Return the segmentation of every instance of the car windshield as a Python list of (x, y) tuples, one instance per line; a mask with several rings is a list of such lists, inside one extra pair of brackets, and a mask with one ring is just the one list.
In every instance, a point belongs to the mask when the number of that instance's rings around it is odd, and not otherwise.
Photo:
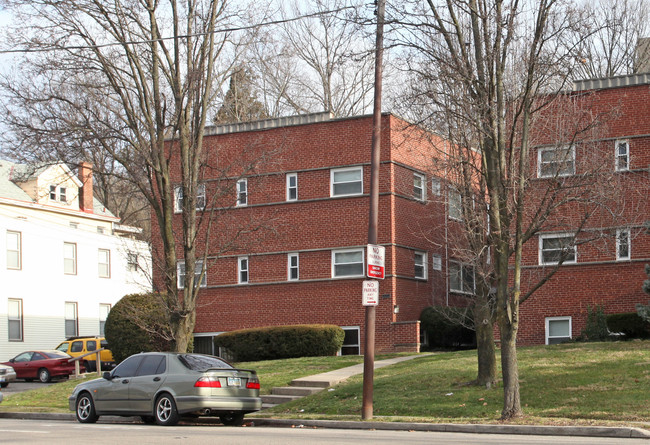
[(195, 371), (203, 372), (209, 369), (214, 368), (221, 369), (225, 368), (230, 369), (234, 369), (231, 365), (219, 358), (214, 356), (195, 354), (182, 354), (178, 356), (180, 361), (188, 368)]
[(41, 352), (49, 358), (55, 359), (62, 358), (69, 358), (71, 357), (67, 354), (63, 352), (54, 350), (55, 351), (43, 351)]

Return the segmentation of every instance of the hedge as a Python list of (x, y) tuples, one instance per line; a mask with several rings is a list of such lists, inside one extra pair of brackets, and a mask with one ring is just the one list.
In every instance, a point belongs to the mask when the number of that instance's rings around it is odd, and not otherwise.
[(428, 349), (458, 349), (475, 347), (476, 343), (476, 336), (473, 327), (474, 325), (470, 311), (463, 312), (461, 308), (452, 308), (444, 306), (430, 306), (423, 310), (420, 317), (421, 323), (421, 328), (428, 341)]
[(611, 333), (623, 333), (626, 339), (643, 339), (650, 338), (650, 325), (646, 322), (635, 312), (628, 313), (610, 314), (606, 316), (607, 326)]
[(217, 336), (214, 341), (215, 347), (225, 348), (235, 361), (252, 361), (314, 356), (327, 356), (336, 355), (343, 343), (344, 335), (343, 329), (334, 325), (291, 325), (248, 329), (228, 332)]

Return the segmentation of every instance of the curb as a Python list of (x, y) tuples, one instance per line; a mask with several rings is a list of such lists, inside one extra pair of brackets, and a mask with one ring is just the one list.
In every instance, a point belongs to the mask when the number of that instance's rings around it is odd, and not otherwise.
[[(292, 428), (321, 428), (408, 431), (473, 433), (478, 434), (536, 435), (545, 436), (580, 436), (593, 437), (650, 439), (650, 431), (641, 428), (629, 427), (550, 426), (518, 425), (457, 424), (440, 424), (397, 422), (354, 421), (290, 419), (250, 418), (248, 420), (253, 427), (260, 426)], [(17, 419), (76, 421), (75, 415), (71, 413), (36, 413), (0, 412), (0, 418)], [(139, 417), (102, 416), (99, 423), (140, 423)], [(213, 423), (208, 420), (206, 423)]]

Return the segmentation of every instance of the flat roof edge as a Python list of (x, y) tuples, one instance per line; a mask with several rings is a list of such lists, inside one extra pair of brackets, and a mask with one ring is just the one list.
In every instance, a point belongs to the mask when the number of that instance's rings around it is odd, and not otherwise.
[(650, 84), (650, 73), (639, 73), (636, 74), (617, 76), (606, 78), (602, 78), (579, 80), (573, 81), (573, 91), (578, 91), (600, 89), (615, 88), (639, 85)]

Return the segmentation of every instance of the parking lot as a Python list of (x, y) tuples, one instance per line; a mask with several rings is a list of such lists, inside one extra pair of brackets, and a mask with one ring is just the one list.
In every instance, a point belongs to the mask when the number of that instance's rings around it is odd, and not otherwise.
[(2, 392), (6, 395), (8, 394), (17, 393), (33, 389), (43, 388), (57, 383), (57, 380), (50, 383), (42, 383), (37, 381), (33, 382), (27, 382), (23, 380), (17, 380), (10, 383), (6, 388), (2, 388)]

